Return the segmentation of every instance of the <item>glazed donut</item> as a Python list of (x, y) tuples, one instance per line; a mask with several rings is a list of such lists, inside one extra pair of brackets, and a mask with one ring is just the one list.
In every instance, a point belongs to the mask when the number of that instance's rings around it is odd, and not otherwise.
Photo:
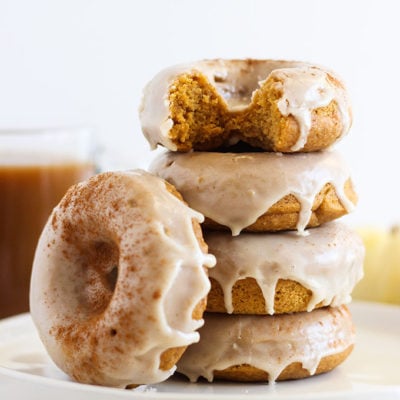
[(324, 149), (346, 134), (350, 128), (352, 117), (346, 90), (340, 79), (331, 72), (308, 63), (291, 61), (263, 60), (226, 60), (219, 59), (195, 62), (190, 64), (173, 66), (162, 71), (145, 87), (139, 112), (143, 133), (153, 148), (160, 144), (173, 151), (210, 150), (241, 141), (268, 151), (289, 152), (306, 152)]
[(214, 378), (227, 380), (252, 382), (297, 379), (326, 372), (334, 368), (347, 358), (354, 346), (354, 329), (351, 316), (345, 305), (337, 308), (333, 307), (322, 308), (309, 312), (263, 316), (214, 314), (205, 314), (205, 324), (200, 330), (200, 342), (190, 346), (178, 363), (177, 371), (185, 375), (194, 383), (201, 376), (211, 382)]
[(228, 232), (205, 232), (205, 239), (209, 247), (209, 251), (217, 258), (217, 265), (209, 271), (211, 287), (207, 302), (207, 311), (213, 312), (247, 314), (267, 314), (312, 311), (315, 307), (343, 305), (350, 302), (352, 289), (363, 276), (364, 247), (360, 237), (345, 225), (338, 222), (331, 222), (310, 230), (308, 236), (301, 236), (291, 232), (266, 233), (262, 234), (244, 233), (234, 238)]
[(31, 314), (40, 336), (51, 358), (66, 373), (79, 382), (119, 387), (158, 382), (170, 376), (175, 369), (175, 364), (187, 345), (199, 340), (198, 328), (203, 324), (202, 315), (205, 305), (205, 299), (210, 287), (206, 267), (212, 267), (216, 259), (207, 253), (199, 225), (203, 216), (187, 207), (174, 188), (160, 179), (140, 170), (125, 172), (112, 172), (100, 174), (71, 188), (54, 210), (45, 227), (38, 243), (33, 266), (30, 297)]
[(306, 227), (313, 227), (340, 217), (353, 209), (357, 199), (351, 182), (349, 170), (343, 159), (336, 152), (327, 151), (303, 154), (288, 154), (259, 152), (247, 153), (227, 153), (205, 152), (179, 153), (167, 152), (159, 155), (150, 166), (150, 170), (173, 184), (192, 208), (206, 216), (204, 227), (214, 229), (230, 229), (233, 235), (238, 235), (242, 230), (259, 232), (295, 229), (302, 233)]

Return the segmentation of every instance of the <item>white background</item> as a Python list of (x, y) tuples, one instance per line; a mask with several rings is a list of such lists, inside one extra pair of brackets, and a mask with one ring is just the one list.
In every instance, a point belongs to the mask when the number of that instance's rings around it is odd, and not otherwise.
[(0, 0), (0, 128), (89, 125), (95, 128), (100, 142), (107, 150), (115, 168), (145, 167), (154, 156), (141, 134), (137, 112), (143, 86), (159, 70), (171, 64), (206, 58), (277, 58), (303, 60), (325, 65), (337, 71), (346, 82), (353, 101), (354, 123), (351, 132), (338, 146), (350, 162), (360, 197), (359, 207), (350, 220), (359, 225), (389, 225), (400, 222), (399, 148), (400, 32), (400, 4), (395, 0), (337, 0), (333, 1), (319, 0), (158, 0)]

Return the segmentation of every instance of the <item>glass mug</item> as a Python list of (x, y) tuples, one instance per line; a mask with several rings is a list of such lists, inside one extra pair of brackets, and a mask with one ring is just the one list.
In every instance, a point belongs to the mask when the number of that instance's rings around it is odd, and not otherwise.
[(41, 130), (0, 130), (0, 318), (9, 316), (29, 310), (29, 289), (32, 261), (39, 236), (52, 210), (56, 206), (70, 186), (89, 177), (95, 173), (94, 148), (91, 131), (85, 129), (45, 129)]

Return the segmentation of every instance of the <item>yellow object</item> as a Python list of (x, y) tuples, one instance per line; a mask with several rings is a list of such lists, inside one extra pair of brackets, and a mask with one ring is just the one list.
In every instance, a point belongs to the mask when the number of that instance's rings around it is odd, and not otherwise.
[(394, 227), (390, 230), (373, 228), (361, 229), (358, 231), (364, 242), (366, 250), (364, 267), (365, 275), (362, 281), (358, 284), (353, 292), (353, 298), (363, 300), (377, 301), (398, 304), (400, 304), (400, 227)]

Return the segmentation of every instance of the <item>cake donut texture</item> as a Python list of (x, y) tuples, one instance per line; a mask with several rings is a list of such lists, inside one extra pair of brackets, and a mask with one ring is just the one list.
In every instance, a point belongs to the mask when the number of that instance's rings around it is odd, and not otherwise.
[(238, 381), (268, 381), (296, 379), (326, 372), (334, 368), (347, 358), (353, 348), (354, 340), (354, 329), (351, 316), (346, 306), (321, 308), (310, 312), (265, 316), (213, 314), (205, 314), (205, 325), (200, 330), (201, 341), (190, 346), (179, 361), (177, 371), (187, 376), (193, 382), (202, 376), (211, 382), (214, 378)]
[(217, 265), (208, 273), (213, 287), (208, 296), (207, 311), (226, 313), (251, 314), (269, 314), (311, 311), (317, 307), (342, 305), (350, 302), (353, 288), (363, 275), (364, 248), (360, 237), (345, 225), (338, 222), (332, 222), (315, 229), (309, 229), (309, 236), (300, 236), (292, 232), (285, 232), (258, 234), (244, 233), (234, 238), (227, 232), (206, 232), (205, 237), (210, 252), (216, 256)]
[(202, 315), (210, 286), (206, 268), (215, 265), (215, 258), (207, 253), (207, 247), (203, 241), (199, 224), (203, 220), (201, 215), (187, 207), (173, 187), (162, 180), (143, 171), (138, 171), (112, 172), (98, 175), (71, 188), (52, 213), (40, 237), (33, 265), (30, 300), (32, 317), (44, 344), (54, 362), (65, 372), (79, 382), (121, 387), (130, 385), (151, 383), (163, 381), (174, 372), (176, 363), (186, 346), (199, 340), (198, 328), (203, 325)]
[(170, 67), (160, 72), (145, 88), (140, 109), (140, 116), (143, 133), (153, 148), (160, 144), (173, 151), (210, 150), (241, 141), (268, 151), (291, 152), (320, 150), (328, 147), (348, 132), (351, 125), (351, 111), (346, 90), (340, 79), (331, 72), (308, 63), (289, 61), (265, 60), (229, 60), (217, 59)]
[(206, 218), (203, 227), (215, 229), (230, 229), (233, 235), (238, 235), (242, 230), (260, 232), (296, 229), (302, 233), (306, 227), (314, 227), (337, 218), (353, 210), (357, 197), (354, 191), (347, 165), (338, 153), (329, 151), (303, 154), (288, 154), (256, 152), (250, 153), (228, 153), (206, 152), (179, 153), (167, 152), (158, 156), (149, 169), (173, 184), (192, 208), (202, 213)]

